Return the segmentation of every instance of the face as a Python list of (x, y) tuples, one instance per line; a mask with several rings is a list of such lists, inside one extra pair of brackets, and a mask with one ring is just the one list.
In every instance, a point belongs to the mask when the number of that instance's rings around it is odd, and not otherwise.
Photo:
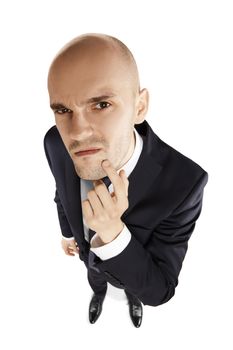
[[(130, 158), (134, 150), (135, 143), (134, 128), (134, 124), (142, 121), (142, 117), (138, 112), (139, 108), (138, 97), (133, 94), (132, 87), (127, 78), (127, 72), (123, 66), (111, 55), (96, 55), (93, 63), (91, 55), (73, 62), (71, 60), (62, 63), (55, 68), (50, 73), (48, 86), (50, 98), (50, 103), (54, 112), (56, 125), (65, 146), (74, 164), (76, 172), (81, 179), (93, 180), (103, 178), (106, 174), (100, 163), (105, 159), (109, 159), (116, 170), (120, 169)], [(96, 153), (81, 155), (75, 154), (81, 150), (86, 150), (91, 148), (95, 148), (100, 150)]]

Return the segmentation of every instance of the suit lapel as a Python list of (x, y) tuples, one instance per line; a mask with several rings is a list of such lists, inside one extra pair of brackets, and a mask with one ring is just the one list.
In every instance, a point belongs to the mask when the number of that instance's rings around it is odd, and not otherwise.
[(162, 168), (160, 164), (156, 162), (152, 156), (148, 151), (148, 148), (144, 140), (142, 152), (135, 167), (128, 177), (129, 183), (128, 194), (129, 206), (122, 216), (122, 219), (126, 218), (130, 214), (134, 207), (149, 190), (153, 183), (154, 183)]

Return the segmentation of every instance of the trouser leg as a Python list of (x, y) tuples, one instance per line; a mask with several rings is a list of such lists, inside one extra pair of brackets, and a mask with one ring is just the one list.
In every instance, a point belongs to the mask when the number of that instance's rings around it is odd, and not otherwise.
[(107, 289), (107, 282), (105, 278), (105, 276), (101, 271), (99, 272), (89, 266), (88, 261), (84, 261), (87, 268), (87, 276), (89, 284), (92, 289), (94, 293), (102, 297), (104, 297), (106, 293)]

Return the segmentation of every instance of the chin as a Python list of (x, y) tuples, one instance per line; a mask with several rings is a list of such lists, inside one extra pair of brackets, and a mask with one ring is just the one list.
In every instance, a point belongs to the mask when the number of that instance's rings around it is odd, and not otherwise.
[(106, 176), (105, 172), (103, 171), (102, 175), (100, 172), (91, 174), (90, 170), (88, 173), (80, 169), (80, 167), (75, 166), (75, 170), (77, 174), (81, 179), (85, 180), (94, 181), (92, 180), (97, 180), (101, 179)]

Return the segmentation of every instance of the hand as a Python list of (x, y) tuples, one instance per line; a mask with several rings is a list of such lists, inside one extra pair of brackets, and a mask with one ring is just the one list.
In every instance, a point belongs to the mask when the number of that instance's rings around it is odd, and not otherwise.
[(61, 244), (64, 251), (66, 255), (72, 256), (76, 255), (73, 253), (79, 253), (79, 247), (78, 247), (76, 242), (75, 239), (69, 240), (65, 240), (67, 239), (62, 238)]
[(124, 227), (124, 223), (120, 220), (122, 215), (129, 206), (128, 197), (128, 188), (129, 182), (124, 170), (122, 169), (118, 174), (115, 168), (111, 165), (110, 161), (108, 166), (105, 166), (105, 161), (103, 161), (102, 166), (112, 183), (115, 192), (110, 193), (102, 180), (93, 181), (94, 189), (88, 192), (86, 200), (82, 201), (82, 210), (85, 221), (88, 227), (97, 233), (99, 237), (104, 244), (108, 243), (115, 239)]

